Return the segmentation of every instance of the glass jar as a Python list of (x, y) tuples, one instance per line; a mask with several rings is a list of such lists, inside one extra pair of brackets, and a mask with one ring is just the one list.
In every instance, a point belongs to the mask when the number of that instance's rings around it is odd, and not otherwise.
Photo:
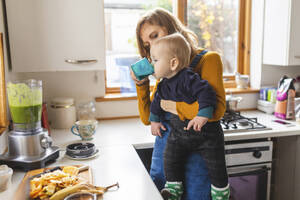
[(94, 102), (92, 101), (88, 102), (86, 102), (78, 104), (77, 114), (78, 116), (78, 120), (95, 120), (96, 116), (96, 107)]

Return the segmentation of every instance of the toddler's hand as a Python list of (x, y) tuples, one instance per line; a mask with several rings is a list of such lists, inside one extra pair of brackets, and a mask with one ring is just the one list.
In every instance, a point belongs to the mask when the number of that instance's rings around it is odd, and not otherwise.
[(162, 137), (161, 132), (160, 128), (161, 129), (165, 131), (166, 129), (161, 122), (151, 122), (151, 131), (152, 135), (157, 136), (158, 136)]
[(207, 123), (208, 119), (208, 118), (200, 116), (197, 116), (195, 117), (189, 122), (187, 127), (186, 130), (189, 130), (192, 126), (194, 130), (197, 131), (201, 131), (201, 128)]

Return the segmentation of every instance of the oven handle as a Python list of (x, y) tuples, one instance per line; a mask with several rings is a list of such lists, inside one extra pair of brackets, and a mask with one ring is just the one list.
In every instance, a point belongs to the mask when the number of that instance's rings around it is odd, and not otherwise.
[(259, 173), (259, 174), (271, 170), (271, 168), (266, 166), (262, 166), (260, 167), (252, 167), (240, 169), (237, 169), (231, 168), (233, 172), (229, 172), (228, 170), (229, 177), (244, 176), (251, 175), (255, 175)]

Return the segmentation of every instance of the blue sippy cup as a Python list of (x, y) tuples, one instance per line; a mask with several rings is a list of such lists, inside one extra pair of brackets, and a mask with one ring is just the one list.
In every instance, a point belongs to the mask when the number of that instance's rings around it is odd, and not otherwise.
[(144, 58), (131, 65), (131, 68), (135, 75), (138, 80), (142, 80), (143, 79), (149, 75), (153, 74), (154, 72), (154, 68), (152, 64), (150, 63), (149, 62), (147, 58)]

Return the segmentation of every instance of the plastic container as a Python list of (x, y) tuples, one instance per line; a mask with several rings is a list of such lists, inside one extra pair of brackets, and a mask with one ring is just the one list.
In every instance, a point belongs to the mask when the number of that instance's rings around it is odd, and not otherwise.
[(11, 183), (11, 179), (13, 172), (13, 170), (6, 165), (0, 165), (0, 192), (2, 192), (6, 190), (10, 187)]
[(61, 129), (68, 129), (72, 127), (76, 121), (76, 109), (74, 103), (74, 98), (58, 97), (53, 99), (52, 99), (50, 104), (49, 111), (49, 117), (50, 123), (52, 128)]
[(264, 112), (268, 114), (273, 114), (275, 110), (275, 103), (274, 103), (267, 101), (262, 100), (258, 100), (257, 103), (257, 109)]

